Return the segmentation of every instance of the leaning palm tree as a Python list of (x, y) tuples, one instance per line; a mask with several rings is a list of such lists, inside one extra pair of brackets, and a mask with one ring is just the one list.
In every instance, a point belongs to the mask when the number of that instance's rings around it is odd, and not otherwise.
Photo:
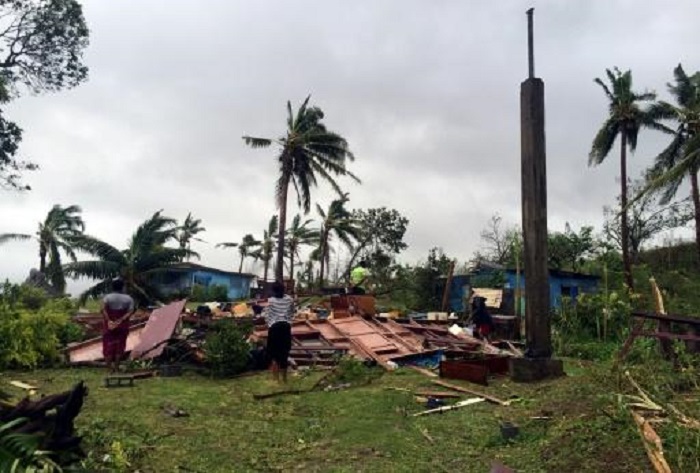
[(353, 244), (353, 240), (357, 240), (360, 235), (360, 229), (351, 212), (346, 209), (345, 205), (349, 200), (347, 194), (343, 194), (341, 198), (332, 201), (327, 211), (324, 211), (317, 203), (317, 210), (322, 222), (320, 233), (319, 246), (319, 257), (320, 261), (319, 280), (319, 286), (323, 288), (325, 271), (329, 262), (331, 250), (330, 245), (334, 236), (352, 250)]
[(240, 256), (240, 262), (238, 272), (242, 272), (243, 266), (244, 261), (246, 257), (250, 256), (254, 256), (254, 249), (259, 246), (261, 242), (255, 239), (252, 234), (246, 234), (240, 243), (230, 242), (223, 242), (216, 245), (216, 247), (227, 248), (237, 248)]
[(143, 306), (157, 301), (162, 297), (157, 287), (157, 278), (171, 266), (181, 261), (184, 256), (199, 256), (190, 250), (165, 246), (170, 242), (177, 243), (177, 228), (176, 220), (163, 216), (159, 210), (139, 226), (130, 239), (127, 249), (120, 250), (105, 242), (89, 235), (78, 235), (72, 239), (75, 248), (91, 255), (97, 259), (69, 263), (63, 267), (67, 274), (76, 277), (85, 277), (99, 281), (81, 295), (81, 301), (85, 301), (88, 297), (96, 297), (109, 292), (112, 279), (119, 277), (124, 279), (127, 291)]
[(61, 250), (75, 262), (76, 257), (71, 239), (84, 231), (85, 226), (81, 216), (81, 208), (76, 205), (65, 207), (54, 205), (47, 215), (43, 222), (39, 223), (37, 232), (33, 235), (29, 234), (10, 233), (0, 234), (0, 244), (13, 240), (36, 240), (39, 244), (39, 270), (44, 273), (55, 289), (62, 293), (65, 289), (65, 278), (61, 261)]
[(275, 236), (278, 232), (278, 215), (273, 215), (268, 224), (268, 228), (263, 233), (263, 238), (260, 243), (260, 246), (251, 254), (255, 259), (259, 259), (263, 261), (264, 269), (263, 281), (267, 281), (269, 265), (272, 259), (275, 248)]
[(287, 246), (286, 251), (289, 258), (289, 274), (294, 276), (295, 260), (300, 258), (300, 249), (304, 246), (310, 246), (318, 244), (320, 233), (319, 229), (308, 228), (313, 221), (312, 219), (308, 219), (302, 222), (301, 215), (297, 214), (292, 221), (292, 225), (286, 230), (286, 242)]
[(625, 281), (629, 289), (633, 289), (633, 283), (629, 253), (629, 233), (627, 209), (628, 203), (627, 180), (627, 148), (633, 153), (636, 148), (638, 135), (641, 128), (666, 129), (657, 121), (660, 117), (655, 114), (655, 110), (648, 106), (642, 107), (643, 103), (655, 100), (656, 94), (651, 92), (637, 93), (632, 90), (632, 78), (631, 71), (622, 72), (617, 68), (606, 71), (609, 82), (609, 86), (597, 77), (595, 81), (603, 89), (609, 101), (609, 115), (595, 136), (589, 156), (589, 165), (600, 165), (609, 154), (618, 136), (620, 137), (620, 146), (621, 192), (620, 196), (621, 206), (621, 225), (622, 253)]
[(317, 185), (319, 176), (330, 184), (339, 194), (343, 194), (334, 177), (339, 176), (348, 176), (359, 183), (359, 179), (346, 168), (347, 160), (354, 161), (354, 155), (350, 152), (347, 141), (340, 135), (328, 130), (322, 122), (324, 114), (320, 108), (309, 106), (310, 95), (294, 114), (290, 101), (287, 102), (287, 130), (285, 136), (275, 139), (244, 136), (244, 142), (254, 148), (268, 147), (274, 143), (279, 146), (279, 174), (276, 185), (276, 203), (279, 210), (279, 231), (277, 247), (276, 281), (283, 281), (287, 201), (289, 186), (293, 185), (297, 195), (298, 204), (308, 213), (311, 207), (311, 188)]
[(698, 260), (700, 264), (700, 191), (698, 183), (698, 171), (700, 167), (700, 111), (700, 71), (688, 77), (680, 63), (674, 70), (675, 84), (667, 84), (669, 91), (676, 101), (675, 105), (664, 101), (660, 101), (654, 105), (655, 111), (665, 119), (673, 121), (676, 125), (671, 142), (656, 158), (654, 164), (650, 169), (647, 176), (650, 183), (647, 190), (662, 192), (660, 203), (667, 204), (674, 198), (681, 184), (687, 176), (691, 182), (691, 196), (694, 206), (694, 212)]
[(196, 237), (196, 235), (206, 230), (202, 225), (201, 219), (195, 219), (190, 212), (187, 216), (182, 225), (178, 228), (177, 239), (179, 243), (179, 247), (184, 250), (191, 250), (191, 241), (196, 241), (203, 242), (203, 240)]

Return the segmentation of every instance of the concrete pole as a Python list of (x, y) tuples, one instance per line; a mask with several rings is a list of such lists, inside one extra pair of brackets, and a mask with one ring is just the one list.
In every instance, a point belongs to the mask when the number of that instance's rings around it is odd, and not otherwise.
[(526, 356), (536, 358), (549, 358), (552, 353), (550, 324), (549, 283), (547, 257), (547, 201), (544, 85), (541, 79), (534, 77), (532, 9), (527, 11), (528, 23), (529, 78), (522, 83), (520, 93), (521, 115), (521, 162), (522, 184), (522, 227), (524, 240), (523, 257), (525, 271)]

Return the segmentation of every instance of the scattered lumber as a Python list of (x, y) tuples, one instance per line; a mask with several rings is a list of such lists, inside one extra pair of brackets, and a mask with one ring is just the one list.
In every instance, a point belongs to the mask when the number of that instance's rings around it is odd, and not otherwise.
[(444, 412), (461, 408), (470, 405), (485, 401), (485, 398), (470, 398), (456, 403), (452, 405), (448, 406), (444, 406), (428, 410), (413, 414), (412, 416), (415, 417), (441, 412)]
[(506, 406), (510, 405), (511, 401), (504, 401), (495, 397), (473, 390), (439, 380), (434, 380), (433, 383), (434, 384), (456, 391), (478, 396), (488, 401), (502, 406)]

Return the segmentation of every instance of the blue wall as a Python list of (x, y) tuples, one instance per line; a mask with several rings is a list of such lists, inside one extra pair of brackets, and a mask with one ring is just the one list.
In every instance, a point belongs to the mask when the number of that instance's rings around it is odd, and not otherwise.
[(205, 287), (216, 285), (227, 287), (229, 300), (248, 298), (250, 294), (250, 288), (252, 277), (247, 275), (221, 273), (216, 271), (208, 271), (205, 269), (189, 269), (173, 271), (163, 274), (160, 285), (161, 290), (167, 293), (190, 291), (195, 283)]
[[(555, 309), (560, 308), (563, 293), (562, 288), (568, 288), (569, 296), (575, 300), (578, 295), (584, 293), (593, 293), (597, 292), (599, 279), (597, 277), (582, 275), (578, 275), (574, 273), (561, 273), (557, 271), (553, 271), (550, 275), (549, 279), (550, 289), (550, 308)], [(449, 303), (450, 311), (461, 312), (465, 310), (464, 299), (466, 295), (465, 288), (470, 287), (471, 275), (457, 275), (453, 277), (450, 288)], [(504, 288), (515, 290), (516, 284), (516, 275), (515, 271), (509, 270), (502, 271), (505, 278)], [(520, 306), (524, 311), (525, 279), (523, 273), (520, 276), (520, 291), (522, 299)], [(481, 279), (491, 273), (490, 272), (481, 270), (478, 275)]]
[[(549, 279), (550, 301), (550, 307), (554, 309), (560, 308), (563, 294), (563, 288), (568, 291), (568, 296), (575, 300), (579, 294), (597, 292), (598, 284), (598, 278), (592, 277), (580, 276), (554, 273), (550, 275)], [(506, 280), (505, 287), (515, 289), (516, 285), (516, 276), (515, 272), (507, 271), (505, 274)], [(522, 273), (520, 276), (520, 292), (523, 297), (526, 296), (525, 289), (525, 279)], [(523, 303), (520, 307), (524, 307)]]

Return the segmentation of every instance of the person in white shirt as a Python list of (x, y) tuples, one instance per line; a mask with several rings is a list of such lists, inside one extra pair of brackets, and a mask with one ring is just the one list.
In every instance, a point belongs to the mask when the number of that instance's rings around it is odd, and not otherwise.
[(277, 282), (272, 285), (273, 297), (268, 298), (268, 305), (263, 311), (263, 316), (268, 327), (267, 345), (266, 350), (268, 358), (271, 362), (271, 367), (273, 379), (279, 382), (281, 374), (282, 382), (286, 383), (287, 379), (288, 360), (292, 342), (291, 333), (291, 323), (295, 315), (294, 302), (293, 298), (285, 294), (283, 284)]

